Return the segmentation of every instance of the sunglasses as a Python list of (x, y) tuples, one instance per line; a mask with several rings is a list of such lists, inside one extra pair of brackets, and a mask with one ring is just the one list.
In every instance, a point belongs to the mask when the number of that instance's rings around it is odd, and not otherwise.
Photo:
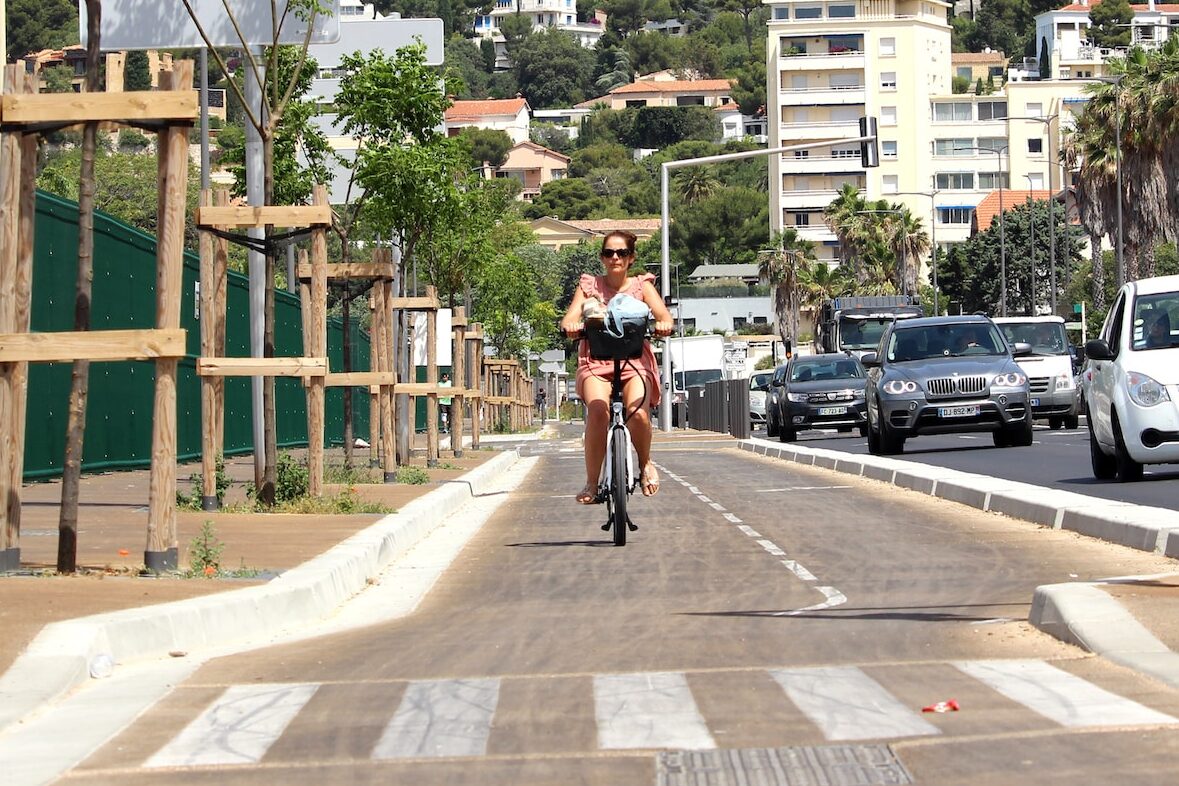
[(633, 252), (628, 249), (614, 249), (606, 248), (601, 251), (601, 256), (605, 258), (615, 258), (613, 257), (623, 258), (630, 257)]

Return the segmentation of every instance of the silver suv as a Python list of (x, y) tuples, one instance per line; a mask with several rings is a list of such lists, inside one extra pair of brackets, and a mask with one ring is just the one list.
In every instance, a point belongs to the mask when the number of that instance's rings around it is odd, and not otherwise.
[(883, 335), (878, 353), (867, 354), (860, 360), (869, 371), (866, 390), (869, 451), (875, 454), (901, 453), (907, 438), (923, 434), (991, 431), (996, 447), (1032, 445), (1032, 423), (1029, 411), (1029, 383), (1013, 356), (1029, 354), (1031, 345), (1020, 343), (1009, 346), (1002, 333), (991, 320), (983, 316), (920, 318), (895, 322)]

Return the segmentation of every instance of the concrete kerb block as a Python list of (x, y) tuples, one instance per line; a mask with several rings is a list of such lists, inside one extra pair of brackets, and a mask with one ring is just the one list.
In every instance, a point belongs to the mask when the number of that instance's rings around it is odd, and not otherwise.
[(58, 698), (88, 678), (91, 659), (98, 654), (109, 654), (116, 664), (166, 656), (171, 651), (191, 652), (206, 647), (278, 634), (288, 626), (306, 624), (325, 617), (366, 586), (368, 580), (471, 498), (484, 492), (491, 480), (518, 460), (517, 451), (507, 451), (469, 472), (458, 482), (447, 483), (317, 557), (280, 575), (267, 584), (203, 597), (63, 621), (46, 626), (0, 679), (0, 730)]
[(987, 508), (989, 510), (1054, 528), (1059, 528), (1059, 512), (1062, 507), (1082, 504), (1086, 498), (1071, 492), (1045, 488), (1026, 484), (1013, 482), (1005, 489), (995, 490), (991, 492)]
[(1062, 528), (1146, 551), (1165, 552), (1172, 532), (1179, 532), (1179, 514), (1172, 510), (1116, 502), (1090, 501), (1086, 504), (1067, 507), (1062, 511), (1061, 522)]
[(932, 496), (936, 496), (936, 489), (941, 482), (948, 480), (958, 480), (964, 474), (958, 471), (925, 465), (911, 464), (902, 469), (898, 469), (894, 475), (893, 484)]

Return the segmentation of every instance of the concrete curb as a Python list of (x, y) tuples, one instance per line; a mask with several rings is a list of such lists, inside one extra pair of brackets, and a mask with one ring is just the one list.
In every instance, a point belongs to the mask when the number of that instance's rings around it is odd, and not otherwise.
[(1179, 687), (1179, 654), (1173, 652), (1130, 615), (1123, 605), (1101, 589), (1099, 584), (1068, 583), (1039, 586), (1035, 593), (1029, 620), (1034, 626), (1063, 641), (1071, 643), (1136, 671), (1148, 674), (1174, 687)]
[(518, 451), (506, 451), (460, 477), (421, 497), (318, 556), (286, 572), (266, 584), (208, 596), (68, 620), (47, 625), (0, 678), (0, 731), (53, 701), (88, 678), (94, 659), (107, 655), (115, 665), (163, 657), (174, 651), (189, 652), (278, 634), (288, 628), (321, 620), (366, 587), (369, 580), (398, 558), (518, 460)]
[(738, 447), (758, 454), (879, 480), (982, 510), (996, 512), (1056, 529), (1064, 529), (1141, 550), (1179, 557), (1179, 512), (1161, 508), (1108, 501), (1072, 492), (884, 457), (850, 454), (828, 449), (786, 444), (779, 446), (761, 438), (739, 441)]

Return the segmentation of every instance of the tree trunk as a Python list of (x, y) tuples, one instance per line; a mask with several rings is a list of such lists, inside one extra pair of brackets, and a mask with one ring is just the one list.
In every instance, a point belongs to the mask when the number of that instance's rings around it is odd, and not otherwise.
[[(79, 490), (88, 395), (89, 360), (75, 360), (72, 369), (59, 524), (57, 570), (62, 573), (75, 573), (76, 567)], [(93, 272), (93, 220), (95, 196), (94, 159), (96, 149), (98, 124), (91, 122), (84, 125), (79, 189), (78, 270), (75, 300), (74, 331), (88, 331), (90, 327)], [(99, 88), (101, 0), (86, 0), (88, 39), (86, 58), (86, 92), (97, 93)]]
[(1105, 311), (1105, 280), (1103, 258), (1103, 253), (1101, 249), (1101, 236), (1090, 232), (1092, 290), (1091, 294), (1092, 300), (1092, 310), (1099, 312)]
[[(275, 378), (267, 375), (263, 383), (264, 470), (262, 487), (258, 489), (257, 500), (266, 507), (274, 506), (277, 478), (277, 448)], [(274, 357), (275, 319), (275, 260), (273, 251), (269, 246), (269, 241), (273, 234), (273, 225), (264, 227), (267, 243), (264, 280), (265, 286), (263, 356), (269, 358)], [(267, 206), (273, 204), (273, 129), (268, 128), (262, 136), (264, 164), (264, 201)]]

